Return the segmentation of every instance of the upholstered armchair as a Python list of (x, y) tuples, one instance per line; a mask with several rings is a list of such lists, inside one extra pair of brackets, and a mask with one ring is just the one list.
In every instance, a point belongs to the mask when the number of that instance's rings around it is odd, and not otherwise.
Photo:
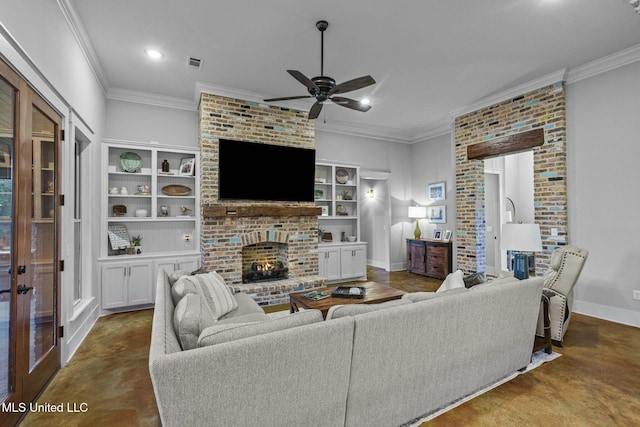
[[(579, 277), (588, 255), (587, 250), (572, 246), (566, 246), (555, 249), (552, 254), (550, 268), (544, 276), (544, 287), (553, 293), (549, 300), (549, 311), (551, 334), (552, 343), (558, 346), (562, 346), (563, 337), (568, 327), (571, 315), (573, 300), (573, 289)], [(543, 321), (543, 309), (541, 307), (537, 331), (537, 335), (544, 336)]]

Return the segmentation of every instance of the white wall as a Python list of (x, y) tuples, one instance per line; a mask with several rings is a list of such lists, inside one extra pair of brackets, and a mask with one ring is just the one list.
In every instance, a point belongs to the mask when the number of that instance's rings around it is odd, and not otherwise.
[(638, 186), (640, 182), (640, 168), (637, 163), (640, 158), (640, 86), (637, 81), (640, 74), (640, 61), (624, 67), (567, 85), (567, 132), (569, 243), (589, 250), (590, 254), (575, 290), (575, 309), (579, 312), (634, 325), (640, 327), (640, 301), (632, 299), (632, 289), (640, 290), (640, 200)]
[[(410, 165), (412, 181), (412, 190), (411, 197), (415, 203), (423, 206), (434, 205), (446, 205), (446, 223), (432, 224), (426, 220), (420, 220), (420, 228), (422, 232), (422, 237), (429, 238), (433, 237), (433, 230), (437, 228), (445, 230), (453, 230), (452, 238), (455, 246), (456, 206), (455, 200), (456, 196), (454, 148), (449, 133), (428, 140), (424, 142), (416, 143), (411, 146), (411, 161)], [(445, 201), (429, 202), (427, 192), (428, 185), (433, 183), (445, 181), (446, 197)], [(405, 229), (405, 238), (413, 238), (413, 227)], [(455, 256), (453, 262), (455, 271)]]
[(197, 111), (172, 108), (109, 99), (107, 103), (105, 133), (105, 138), (143, 142), (154, 141), (162, 144), (199, 148), (198, 131), (198, 116)]
[[(99, 160), (99, 143), (104, 127), (105, 99), (102, 87), (86, 60), (57, 2), (30, 0), (0, 0), (0, 20), (8, 33), (0, 32), (0, 53), (63, 115), (63, 127), (69, 129), (70, 109), (74, 112), (91, 130), (85, 132), (92, 142), (88, 148), (93, 170), (98, 170)], [(78, 306), (73, 307), (73, 267), (61, 273), (61, 324), (66, 328), (61, 348), (61, 364), (65, 364), (73, 354), (91, 328), (99, 313), (98, 282), (99, 273), (93, 261), (97, 258), (98, 246), (85, 248), (86, 262), (83, 268), (86, 275), (87, 287), (94, 292), (92, 299), (88, 299)], [(62, 259), (73, 259), (73, 245), (68, 237), (73, 235), (72, 223), (73, 213), (70, 207), (62, 207)], [(69, 199), (73, 198), (72, 174), (68, 172), (68, 164), (63, 160), (62, 191)], [(93, 174), (92, 181), (83, 183), (91, 194), (99, 194), (99, 174)], [(89, 221), (89, 240), (98, 241), (99, 221)], [(99, 200), (97, 197), (87, 216), (91, 218), (99, 218)], [(63, 141), (63, 158), (67, 160), (71, 141)]]
[[(411, 183), (410, 164), (411, 146), (407, 144), (388, 142), (372, 139), (320, 131), (316, 129), (316, 156), (317, 160), (325, 159), (359, 164), (362, 169), (390, 172), (391, 176), (389, 180), (388, 190), (391, 197), (391, 205), (390, 256), (391, 270), (404, 269), (405, 246), (403, 230), (407, 221), (407, 209), (411, 200)], [(383, 244), (381, 238), (380, 241), (374, 239), (370, 244)]]

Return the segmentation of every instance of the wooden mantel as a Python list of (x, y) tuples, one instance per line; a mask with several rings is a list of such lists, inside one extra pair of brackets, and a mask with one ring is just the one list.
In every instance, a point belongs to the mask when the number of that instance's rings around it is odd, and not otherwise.
[(281, 216), (285, 217), (300, 216), (321, 216), (321, 207), (311, 206), (289, 206), (267, 205), (243, 205), (239, 206), (229, 205), (221, 205), (219, 206), (207, 206), (203, 208), (202, 215), (203, 218), (239, 217), (276, 217)]
[(529, 150), (533, 148), (544, 144), (544, 132), (542, 128), (538, 128), (532, 130), (518, 133), (472, 145), (467, 147), (467, 156), (468, 160), (483, 160), (489, 158), (507, 154), (512, 154)]

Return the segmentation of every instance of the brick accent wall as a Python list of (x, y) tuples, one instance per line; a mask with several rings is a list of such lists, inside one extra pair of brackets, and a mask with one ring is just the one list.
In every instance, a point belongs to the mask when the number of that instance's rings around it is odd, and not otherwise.
[(548, 269), (551, 253), (559, 243), (551, 238), (551, 228), (558, 228), (558, 234), (568, 240), (567, 204), (565, 88), (560, 82), (500, 103), (455, 118), (456, 164), (456, 203), (457, 213), (456, 230), (457, 266), (466, 273), (486, 271), (485, 246), (484, 161), (467, 159), (467, 146), (542, 127), (544, 131), (544, 144), (533, 149), (534, 159), (534, 212), (535, 222), (540, 224), (543, 248), (542, 252), (536, 253), (536, 274), (540, 275)]
[[(199, 113), (199, 130), (201, 154), (201, 207), (221, 205), (243, 205), (314, 206), (313, 202), (286, 203), (276, 202), (218, 201), (218, 139), (222, 138), (304, 148), (315, 148), (314, 122), (308, 120), (306, 112), (299, 111), (203, 93), (200, 100)], [(284, 217), (238, 217), (229, 216), (221, 218), (203, 218), (201, 225), (201, 249), (205, 269), (218, 271), (230, 285), (242, 284), (242, 246), (265, 241), (280, 241), (285, 235), (288, 246), (290, 279), (318, 274), (317, 235), (318, 219), (314, 216)], [(248, 171), (248, 185), (260, 185), (260, 177), (252, 177)]]

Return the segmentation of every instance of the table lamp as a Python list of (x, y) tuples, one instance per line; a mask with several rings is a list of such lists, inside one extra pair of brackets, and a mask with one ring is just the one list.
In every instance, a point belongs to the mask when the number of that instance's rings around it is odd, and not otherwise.
[(427, 214), (426, 207), (420, 206), (410, 206), (408, 210), (408, 218), (416, 218), (416, 226), (414, 232), (415, 239), (420, 239), (421, 235), (421, 231), (419, 227), (419, 218), (426, 218)]
[(524, 224), (508, 223), (502, 225), (501, 248), (518, 252), (514, 255), (514, 276), (520, 280), (527, 279), (529, 275), (528, 255), (523, 252), (533, 252), (542, 250), (542, 246), (540, 228), (538, 224)]

